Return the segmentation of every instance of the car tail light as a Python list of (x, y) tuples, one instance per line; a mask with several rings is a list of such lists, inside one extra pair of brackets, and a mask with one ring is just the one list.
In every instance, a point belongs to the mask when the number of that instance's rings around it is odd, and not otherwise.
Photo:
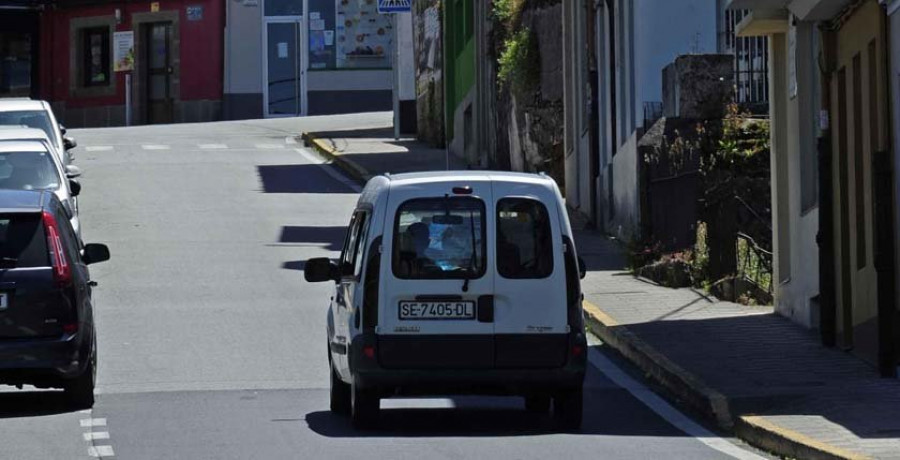
[(56, 219), (51, 213), (45, 211), (43, 214), (43, 220), (45, 229), (47, 236), (47, 244), (53, 268), (54, 279), (59, 286), (66, 286), (70, 284), (72, 280), (71, 268), (68, 263), (61, 239), (60, 229)]
[(63, 325), (63, 332), (66, 333), (70, 333), (68, 334), (74, 333), (78, 331), (78, 324), (76, 323), (68, 323)]

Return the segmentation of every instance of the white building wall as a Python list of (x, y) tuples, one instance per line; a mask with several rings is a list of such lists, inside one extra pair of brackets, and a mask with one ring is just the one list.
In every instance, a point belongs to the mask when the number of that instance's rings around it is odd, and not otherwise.
[(677, 56), (688, 54), (708, 54), (717, 52), (717, 8), (714, 2), (706, 0), (680, 0), (676, 1), (638, 0), (635, 3), (634, 29), (635, 93), (633, 112), (636, 116), (635, 127), (643, 127), (643, 102), (662, 102), (662, 69), (674, 61)]
[[(662, 101), (662, 69), (680, 55), (694, 53), (715, 53), (717, 44), (717, 5), (709, 0), (686, 0), (670, 1), (648, 0), (616, 0), (614, 9), (611, 13), (602, 1), (598, 6), (597, 31), (599, 94), (593, 96), (599, 98), (600, 166), (601, 179), (597, 190), (600, 221), (605, 223), (606, 230), (615, 234), (623, 232), (635, 237), (640, 224), (640, 211), (639, 207), (637, 145), (639, 131), (643, 128), (643, 102)], [(615, 57), (611, 56), (611, 39), (614, 43)], [(588, 148), (577, 153), (587, 158)], [(615, 86), (611, 89), (610, 78), (615, 78)]]
[[(227, 1), (227, 6), (225, 38), (225, 69), (224, 90), (225, 94), (244, 93), (261, 94), (263, 89), (262, 78), (263, 53), (262, 48), (262, 0), (256, 4)], [(256, 71), (247, 71), (254, 68)]]

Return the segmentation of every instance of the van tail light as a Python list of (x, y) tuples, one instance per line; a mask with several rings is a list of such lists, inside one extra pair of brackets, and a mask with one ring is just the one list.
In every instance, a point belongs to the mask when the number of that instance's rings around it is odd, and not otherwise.
[(74, 333), (78, 331), (78, 323), (68, 323), (63, 325), (63, 332), (66, 333), (70, 334)]
[(68, 263), (61, 239), (60, 230), (57, 220), (51, 213), (45, 211), (43, 214), (43, 221), (46, 233), (48, 249), (53, 269), (54, 280), (58, 286), (64, 287), (70, 285), (72, 281), (71, 267)]
[(366, 357), (370, 359), (374, 359), (375, 355), (375, 350), (374, 346), (368, 345), (363, 347), (363, 353)]
[(576, 357), (580, 357), (584, 352), (584, 349), (582, 345), (578, 344), (574, 344), (571, 348), (571, 352), (572, 356)]

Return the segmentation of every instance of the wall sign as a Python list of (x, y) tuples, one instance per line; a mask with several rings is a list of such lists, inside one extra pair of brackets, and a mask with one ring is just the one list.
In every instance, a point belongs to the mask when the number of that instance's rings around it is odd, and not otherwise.
[(115, 32), (113, 37), (114, 69), (115, 72), (128, 71), (132, 71), (134, 64), (134, 35), (133, 31), (125, 31), (121, 32)]
[(159, 12), (160, 8), (160, 3), (158, 2), (151, 2), (150, 7), (150, 11), (153, 12)]
[(188, 21), (200, 21), (203, 19), (204, 7), (201, 5), (186, 6), (186, 15)]

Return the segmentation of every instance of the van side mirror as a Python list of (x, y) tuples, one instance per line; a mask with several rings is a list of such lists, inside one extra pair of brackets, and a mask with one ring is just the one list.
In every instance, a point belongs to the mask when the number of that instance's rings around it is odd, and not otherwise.
[(66, 171), (66, 175), (68, 179), (72, 179), (77, 178), (81, 176), (81, 170), (77, 166), (71, 165), (66, 165), (65, 169)]
[(580, 279), (584, 279), (586, 277), (587, 269), (585, 261), (579, 256), (578, 259), (578, 266)]
[(110, 259), (110, 253), (108, 247), (103, 244), (86, 244), (82, 251), (82, 260), (87, 265), (106, 261)]
[(67, 129), (64, 125), (60, 124), (59, 125), (60, 132), (63, 136), (64, 135), (67, 133)]
[(339, 268), (337, 264), (328, 258), (314, 258), (308, 260), (304, 267), (304, 277), (306, 281), (312, 283), (330, 281), (337, 281), (339, 278)]
[(77, 142), (74, 138), (66, 136), (63, 139), (64, 148), (67, 150), (73, 149), (73, 148), (77, 147)]
[(73, 197), (77, 197), (80, 194), (81, 190), (81, 183), (74, 179), (70, 179), (69, 182), (69, 186), (70, 192)]

